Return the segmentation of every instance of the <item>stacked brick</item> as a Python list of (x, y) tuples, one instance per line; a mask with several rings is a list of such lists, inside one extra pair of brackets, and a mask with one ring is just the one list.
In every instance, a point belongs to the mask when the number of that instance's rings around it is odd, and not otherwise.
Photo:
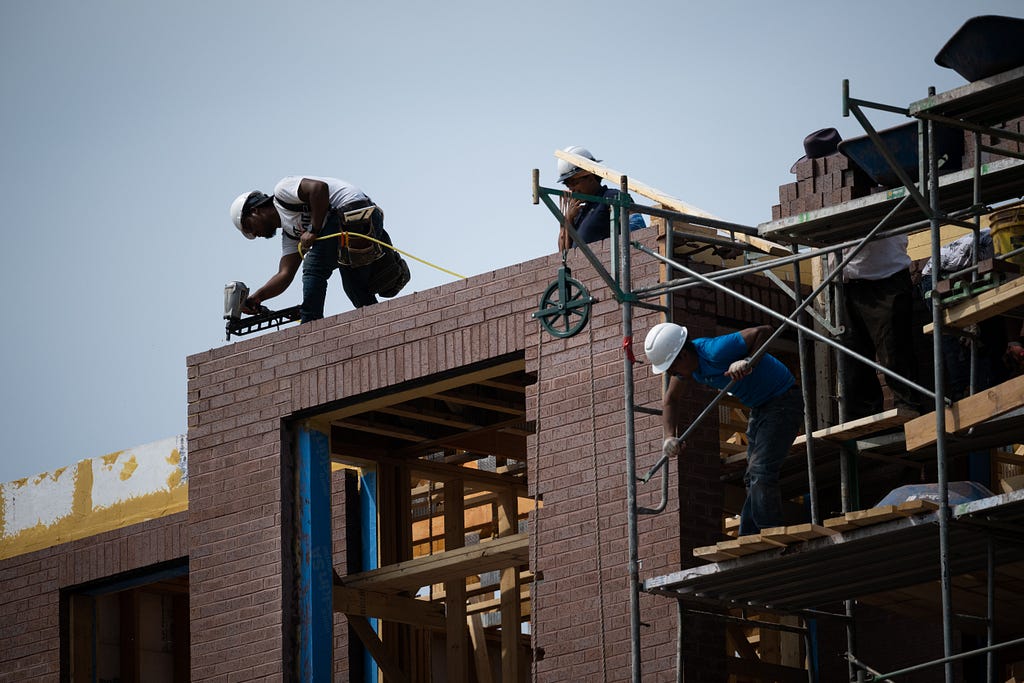
[[(1024, 144), (1015, 140), (983, 134), (981, 138), (982, 145), (1017, 154), (1024, 154)], [(969, 168), (974, 166), (975, 134), (970, 131), (965, 131), (965, 139), (963, 168)], [(1018, 118), (992, 127), (1016, 134), (1024, 134), (1024, 118)], [(1006, 157), (983, 150), (981, 157), (982, 163), (987, 163)]]
[(875, 183), (855, 164), (842, 154), (835, 153), (822, 158), (801, 160), (795, 165), (796, 181), (779, 187), (779, 197), (780, 203), (772, 207), (772, 220), (777, 220), (837, 204), (870, 194)]

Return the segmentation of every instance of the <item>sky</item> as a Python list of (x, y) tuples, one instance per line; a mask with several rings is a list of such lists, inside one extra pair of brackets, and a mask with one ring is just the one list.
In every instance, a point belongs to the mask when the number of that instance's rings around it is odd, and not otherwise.
[[(388, 231), (401, 250), (464, 276), (478, 274), (556, 252), (557, 226), (546, 208), (531, 203), (531, 169), (539, 168), (541, 186), (557, 187), (555, 149), (582, 144), (616, 171), (730, 221), (753, 226), (768, 221), (807, 133), (831, 125), (846, 139), (864, 134), (854, 118), (842, 118), (842, 81), (849, 78), (852, 97), (901, 106), (966, 83), (957, 73), (934, 64), (934, 56), (966, 19), (981, 14), (1024, 16), (1021, 0), (807, 0), (694, 2), (686, 0), (468, 2), (193, 0), (138, 2), (134, 0), (0, 0), (0, 168), (7, 236), (0, 275), (6, 305), (0, 338), (0, 483), (187, 432), (186, 356), (224, 345), (224, 283), (240, 279), (254, 290), (276, 271), (280, 240), (245, 241), (230, 224), (227, 207), (238, 194), (256, 188), (269, 193), (280, 178), (291, 174), (341, 177), (362, 189), (384, 209)], [(452, 282), (451, 275), (410, 260), (412, 279), (406, 294)], [(327, 315), (352, 309), (335, 275), (328, 290)], [(299, 278), (287, 292), (267, 304), (276, 309), (300, 303)], [(897, 115), (868, 114), (879, 129), (903, 122)]]

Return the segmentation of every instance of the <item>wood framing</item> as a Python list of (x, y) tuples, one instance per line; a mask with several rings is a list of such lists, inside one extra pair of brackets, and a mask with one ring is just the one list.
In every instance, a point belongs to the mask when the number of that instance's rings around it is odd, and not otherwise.
[(396, 563), (377, 569), (346, 576), (342, 580), (344, 585), (354, 588), (362, 588), (383, 591), (413, 591), (427, 585), (444, 582), (455, 577), (464, 578), (468, 575), (528, 564), (528, 534), (516, 534), (507, 537), (495, 539), (429, 556)]
[(393, 594), (386, 594), (335, 585), (333, 589), (333, 601), (334, 611), (343, 613), (347, 615), (374, 618), (417, 626), (433, 630), (445, 630), (445, 615), (441, 604)]

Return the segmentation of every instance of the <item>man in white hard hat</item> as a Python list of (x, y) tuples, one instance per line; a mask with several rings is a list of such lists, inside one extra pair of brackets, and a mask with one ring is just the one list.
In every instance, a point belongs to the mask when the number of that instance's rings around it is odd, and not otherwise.
[[(612, 213), (608, 204), (569, 198), (565, 203), (563, 211), (566, 218), (577, 232), (582, 242), (589, 243), (608, 238), (611, 234), (610, 225)], [(601, 178), (562, 159), (557, 161), (558, 182), (563, 184), (572, 192), (597, 197), (617, 197), (620, 191), (603, 186)], [(565, 251), (574, 246), (567, 230), (563, 224), (559, 233), (558, 246), (560, 251)], [(600, 163), (589, 150), (580, 146), (569, 146), (564, 151)], [(642, 214), (632, 213), (630, 217), (630, 231), (646, 227)]]
[[(230, 214), (233, 224), (247, 239), (274, 238), (278, 228), (282, 228), (282, 252), (278, 272), (246, 299), (243, 311), (255, 314), (263, 302), (286, 291), (302, 264), (303, 299), (300, 308), (301, 322), (322, 319), (328, 281), (335, 268), (339, 270), (345, 292), (355, 308), (377, 303), (377, 296), (394, 297), (409, 280), (409, 267), (396, 251), (359, 235), (365, 235), (390, 245), (392, 240), (383, 227), (383, 212), (358, 188), (343, 180), (314, 176), (287, 176), (278, 183), (272, 196), (255, 191), (240, 194), (231, 205)], [(347, 234), (336, 238), (317, 239), (342, 232)]]
[(739, 535), (757, 534), (761, 529), (784, 525), (779, 478), (781, 466), (802, 425), (804, 407), (801, 393), (790, 370), (774, 356), (765, 353), (755, 364), (750, 359), (772, 334), (768, 325), (750, 328), (718, 337), (689, 339), (687, 328), (673, 323), (660, 323), (649, 331), (645, 340), (645, 353), (656, 374), (668, 373), (671, 379), (663, 399), (663, 452), (670, 457), (680, 457), (686, 445), (677, 436), (681, 431), (681, 408), (687, 385), (691, 381), (721, 390), (735, 379), (729, 393), (750, 409), (747, 434), (748, 444), (745, 480), (747, 496), (740, 515)]

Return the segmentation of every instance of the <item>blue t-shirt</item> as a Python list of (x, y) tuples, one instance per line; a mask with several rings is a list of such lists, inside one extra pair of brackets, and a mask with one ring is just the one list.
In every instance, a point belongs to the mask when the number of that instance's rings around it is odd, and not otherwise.
[[(732, 363), (747, 357), (749, 353), (746, 343), (739, 331), (718, 337), (693, 339), (693, 343), (697, 350), (699, 366), (692, 376), (699, 383), (718, 389), (723, 389), (732, 380), (724, 374)], [(785, 365), (770, 354), (765, 354), (755, 366), (750, 374), (738, 381), (729, 392), (748, 407), (756, 407), (782, 394), (795, 384), (795, 378)]]

